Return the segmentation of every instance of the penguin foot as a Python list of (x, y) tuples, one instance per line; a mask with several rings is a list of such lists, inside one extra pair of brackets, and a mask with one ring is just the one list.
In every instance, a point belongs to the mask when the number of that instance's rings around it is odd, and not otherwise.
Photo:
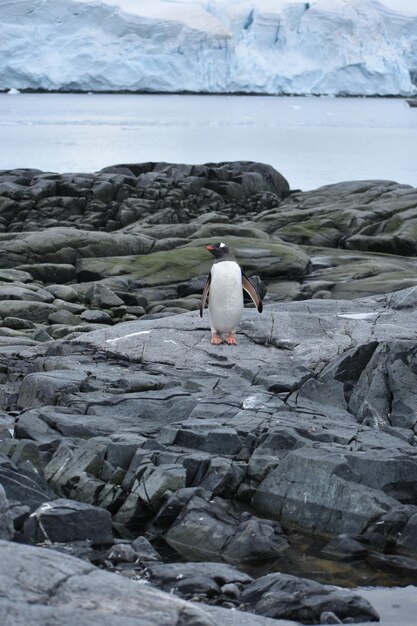
[(211, 344), (215, 345), (219, 345), (223, 342), (222, 341), (221, 337), (217, 334), (213, 334), (211, 338)]
[(227, 337), (226, 338), (226, 343), (229, 345), (237, 345), (236, 336), (234, 333), (229, 333)]

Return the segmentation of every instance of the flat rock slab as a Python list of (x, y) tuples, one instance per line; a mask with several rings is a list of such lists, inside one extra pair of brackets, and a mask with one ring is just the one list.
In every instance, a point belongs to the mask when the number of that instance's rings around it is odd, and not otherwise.
[[(0, 598), (0, 619), (3, 626), (15, 626), (19, 624), (46, 624), (52, 617), (54, 624), (101, 624), (120, 624), (124, 626), (176, 626), (180, 623), (186, 626), (214, 626), (222, 621), (223, 610), (207, 613), (202, 605), (195, 605), (158, 590), (150, 585), (137, 583), (98, 569), (93, 566), (73, 557), (46, 549), (0, 541), (0, 576), (1, 588), (7, 591), (7, 598)], [(252, 615), (249, 623), (255, 626), (289, 626), (289, 622), (273, 620), (265, 622), (263, 618)], [(238, 612), (226, 612), (230, 626), (238, 626), (245, 623), (245, 616)]]
[[(127, 358), (134, 362), (175, 366), (176, 371), (202, 372), (217, 375), (228, 370), (253, 381), (263, 367), (272, 370), (274, 376), (290, 371), (300, 378), (300, 367), (315, 373), (320, 364), (324, 365), (340, 354), (360, 344), (385, 341), (395, 338), (415, 340), (416, 334), (417, 308), (393, 309), (387, 297), (380, 297), (349, 301), (318, 301), (285, 303), (266, 307), (262, 316), (253, 310), (246, 310), (238, 335), (238, 346), (211, 346), (209, 342), (209, 324), (205, 313), (202, 321), (196, 312), (179, 316), (133, 322), (102, 330), (74, 339), (70, 345), (85, 345), (118, 358)], [(401, 293), (415, 293), (413, 289)]]

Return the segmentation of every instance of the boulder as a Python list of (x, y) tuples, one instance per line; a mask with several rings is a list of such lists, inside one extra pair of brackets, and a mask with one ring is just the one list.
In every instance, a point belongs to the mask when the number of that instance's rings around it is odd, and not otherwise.
[(293, 619), (306, 624), (318, 624), (323, 623), (322, 616), (330, 611), (341, 621), (362, 622), (379, 621), (379, 616), (367, 600), (360, 596), (336, 587), (321, 584), (314, 581), (300, 578), (285, 574), (269, 574), (258, 579), (247, 586), (241, 596), (241, 602), (252, 607), (257, 614), (275, 618)]
[(33, 512), (25, 522), (23, 534), (37, 543), (50, 542), (70, 542), (88, 540), (96, 544), (104, 544), (112, 542), (111, 514), (102, 508), (66, 499), (59, 498), (51, 502), (45, 502)]

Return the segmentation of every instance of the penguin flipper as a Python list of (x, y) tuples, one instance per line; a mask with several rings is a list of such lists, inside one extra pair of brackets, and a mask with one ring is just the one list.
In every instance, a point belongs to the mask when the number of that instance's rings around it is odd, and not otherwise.
[(209, 274), (203, 291), (200, 306), (200, 317), (203, 317), (203, 312), (208, 295), (210, 287), (211, 281), (211, 274)]
[(258, 311), (261, 313), (263, 309), (263, 304), (261, 299), (255, 287), (246, 275), (246, 274), (242, 272), (242, 284), (243, 288), (249, 295), (253, 301), (256, 306)]

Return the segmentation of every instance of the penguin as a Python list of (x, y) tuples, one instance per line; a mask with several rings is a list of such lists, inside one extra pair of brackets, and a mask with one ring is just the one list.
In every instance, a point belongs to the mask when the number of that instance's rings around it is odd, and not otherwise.
[(215, 259), (203, 291), (200, 307), (200, 317), (202, 317), (205, 304), (208, 296), (208, 307), (211, 330), (211, 344), (216, 345), (222, 344), (221, 333), (227, 333), (225, 340), (228, 345), (236, 345), (236, 329), (243, 313), (244, 304), (243, 299), (243, 289), (247, 292), (255, 304), (260, 313), (264, 308), (260, 297), (256, 289), (237, 262), (227, 245), (223, 243), (216, 243), (212, 245), (207, 245), (206, 249), (213, 255)]

